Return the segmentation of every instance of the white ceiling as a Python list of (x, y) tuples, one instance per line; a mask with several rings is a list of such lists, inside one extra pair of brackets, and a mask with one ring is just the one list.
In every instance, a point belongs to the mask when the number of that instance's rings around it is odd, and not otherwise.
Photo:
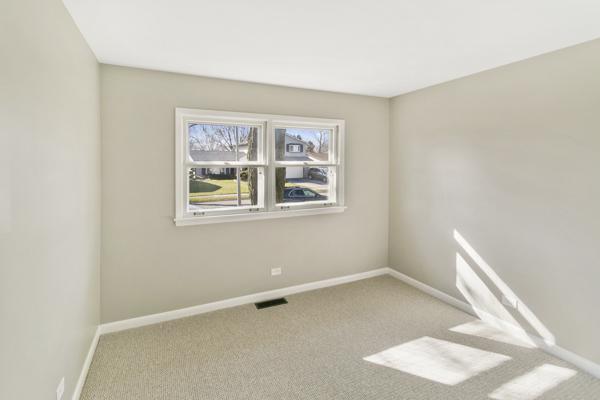
[(600, 0), (63, 0), (100, 62), (198, 75), (289, 86), (390, 97), (600, 37)]

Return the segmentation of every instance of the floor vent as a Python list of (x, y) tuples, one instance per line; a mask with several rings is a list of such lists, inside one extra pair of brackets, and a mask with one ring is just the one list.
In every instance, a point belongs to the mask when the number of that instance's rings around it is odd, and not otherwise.
[(289, 302), (284, 298), (276, 298), (278, 299), (274, 299), (266, 301), (255, 303), (255, 305), (257, 309), (261, 309), (280, 305), (286, 304)]

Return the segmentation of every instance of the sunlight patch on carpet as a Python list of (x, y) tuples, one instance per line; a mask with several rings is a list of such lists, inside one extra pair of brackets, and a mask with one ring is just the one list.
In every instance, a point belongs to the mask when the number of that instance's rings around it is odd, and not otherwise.
[(497, 366), (511, 359), (511, 357), (425, 336), (421, 338), (388, 349), (381, 352), (364, 358), (364, 360), (370, 362), (447, 385), (455, 385), (475, 376), (480, 373)]
[(576, 371), (570, 369), (548, 364), (544, 364), (527, 373), (512, 380), (501, 386), (488, 396), (495, 400), (533, 400), (538, 398), (549, 390), (576, 375)]
[(481, 320), (476, 320), (448, 329), (453, 332), (475, 336), (499, 342), (518, 346), (528, 348), (532, 348), (536, 347), (532, 341), (518, 338), (495, 327)]

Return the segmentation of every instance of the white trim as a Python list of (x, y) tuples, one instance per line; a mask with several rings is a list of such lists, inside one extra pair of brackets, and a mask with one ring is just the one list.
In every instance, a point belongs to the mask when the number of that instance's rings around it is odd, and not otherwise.
[[(334, 127), (344, 120), (326, 118), (308, 117), (272, 114), (250, 113), (231, 111), (223, 111), (202, 109), (177, 107), (176, 109), (182, 114), (194, 118), (214, 118), (217, 120), (228, 119), (233, 121), (244, 120), (255, 123), (261, 123), (265, 120), (272, 120), (277, 124), (282, 124), (300, 127)], [(198, 117), (198, 111), (202, 112), (201, 117)]]
[(545, 352), (570, 363), (584, 371), (600, 379), (600, 365), (592, 361), (554, 344), (528, 332), (522, 328), (499, 318), (484, 311), (476, 308), (467, 303), (395, 270), (389, 267), (387, 273), (396, 278), (450, 305), (491, 324), (501, 330), (518, 338), (534, 345)]
[(73, 392), (72, 400), (79, 400), (81, 395), (82, 390), (85, 383), (90, 366), (99, 340), (100, 332), (100, 326), (98, 326), (89, 348), (88, 352), (83, 364), (81, 372)]
[(274, 211), (254, 212), (249, 210), (253, 207), (247, 207), (248, 213), (243, 213), (220, 215), (207, 215), (190, 218), (186, 218), (174, 219), (176, 226), (188, 226), (229, 222), (235, 222), (252, 221), (268, 219), (285, 218), (312, 215), (335, 214), (344, 212), (347, 207), (331, 206), (326, 206), (320, 205), (319, 207), (298, 209), (292, 209), (293, 205), (286, 203), (287, 211)]
[(124, 320), (99, 325), (100, 334), (110, 333), (159, 323), (233, 307), (267, 300), (322, 288), (334, 286), (387, 274), (389, 273), (389, 268), (381, 268), (360, 273), (313, 282), (304, 284), (262, 292), (190, 307)]
[(406, 275), (401, 273), (396, 270), (389, 268), (388, 274), (418, 289), (463, 311), (470, 314), (474, 315), (473, 309), (470, 305), (455, 298), (445, 293), (423, 283)]
[[(183, 108), (175, 108), (175, 225), (180, 226), (298, 216), (326, 214), (344, 211), (344, 149), (345, 121), (338, 119), (312, 118), (281, 115), (244, 113)], [(328, 161), (294, 162), (290, 164), (305, 167), (327, 166), (330, 172), (328, 200), (324, 205), (317, 202), (304, 202), (282, 206), (275, 203), (275, 168), (281, 165), (276, 161), (273, 139), (275, 127), (284, 126), (324, 128), (331, 130)], [(219, 207), (197, 210), (189, 210), (188, 205), (189, 191), (188, 168), (199, 168), (211, 166), (222, 166), (234, 168), (246, 167), (256, 167), (263, 170), (263, 178), (259, 185), (259, 202), (258, 206), (240, 207)], [(189, 159), (187, 126), (189, 122), (197, 122), (258, 125), (262, 127), (258, 136), (258, 161), (205, 161), (194, 161)], [(301, 207), (306, 212), (299, 212)], [(274, 211), (286, 211), (281, 213)]]
[(73, 395), (72, 400), (79, 400), (80, 396), (100, 335), (154, 324), (228, 308), (257, 302), (322, 288), (329, 287), (388, 274), (444, 302), (469, 314), (493, 324), (508, 333), (522, 339), (529, 339), (535, 346), (548, 353), (571, 364), (600, 379), (600, 365), (556, 345), (549, 344), (539, 337), (529, 334), (522, 329), (499, 319), (481, 310), (476, 309), (467, 303), (397, 271), (391, 268), (380, 268), (365, 272), (303, 284), (214, 302), (196, 306), (114, 322), (99, 325), (87, 355)]

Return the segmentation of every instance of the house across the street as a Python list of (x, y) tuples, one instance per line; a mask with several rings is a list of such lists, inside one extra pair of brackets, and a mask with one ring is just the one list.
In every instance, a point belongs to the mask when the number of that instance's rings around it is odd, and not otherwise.
[[(323, 158), (327, 159), (327, 154), (319, 153), (312, 151), (314, 149), (314, 145), (299, 138), (286, 133), (285, 136), (285, 144), (284, 161), (293, 161), (297, 162), (310, 161), (323, 161)], [(296, 179), (307, 178), (309, 169), (306, 167), (295, 166), (286, 168), (286, 179)]]
[[(317, 161), (327, 161), (327, 153), (319, 153), (314, 151), (314, 144), (305, 141), (292, 135), (285, 133), (285, 138), (284, 161), (302, 162)], [(209, 150), (211, 151), (190, 149), (190, 155), (193, 161), (236, 161), (236, 155), (234, 151)], [(193, 169), (197, 177), (210, 176), (224, 178), (235, 177), (235, 168), (216, 168), (204, 167)], [(286, 167), (286, 179), (297, 179), (308, 178), (309, 167), (296, 166)], [(238, 158), (240, 162), (247, 161), (248, 143), (238, 145)], [(280, 134), (280, 130), (276, 130), (276, 134)]]

